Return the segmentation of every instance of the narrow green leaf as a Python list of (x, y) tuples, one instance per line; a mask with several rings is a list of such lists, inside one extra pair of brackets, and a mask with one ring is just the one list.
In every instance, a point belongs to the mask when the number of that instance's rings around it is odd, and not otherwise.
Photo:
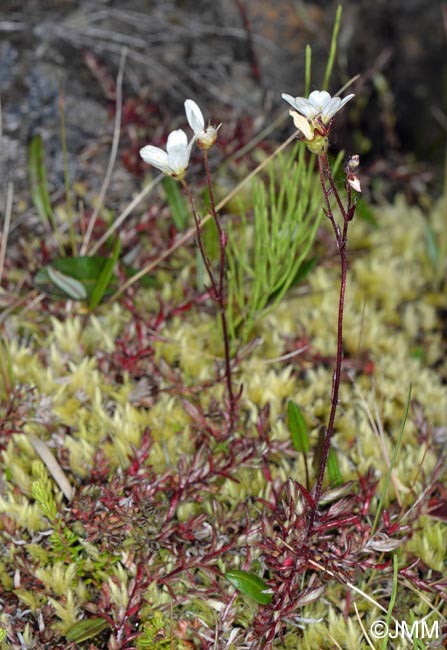
[(333, 486), (342, 484), (342, 478), (337, 459), (336, 455), (332, 447), (329, 451), (327, 467), (330, 484)]
[(32, 201), (41, 219), (44, 223), (48, 221), (54, 230), (54, 215), (51, 206), (47, 182), (47, 177), (44, 156), (44, 149), (42, 137), (36, 134), (30, 141), (28, 153), (28, 167)]
[(305, 97), (308, 97), (310, 91), (311, 71), (312, 51), (311, 46), (307, 43), (305, 53)]
[(114, 268), (120, 254), (121, 244), (119, 237), (116, 240), (114, 248), (111, 256), (104, 265), (94, 287), (89, 300), (89, 310), (93, 311), (103, 298), (112, 278)]
[(66, 296), (75, 300), (83, 300), (87, 298), (87, 291), (82, 283), (71, 276), (66, 275), (49, 265), (46, 267), (49, 279), (53, 284), (63, 292)]
[(178, 183), (173, 178), (166, 176), (161, 180), (166, 193), (168, 202), (171, 212), (173, 221), (178, 231), (182, 231), (186, 228), (188, 221), (188, 211), (182, 196)]
[(326, 67), (322, 88), (323, 90), (327, 90), (335, 59), (336, 52), (337, 48), (337, 43), (338, 35), (340, 27), (342, 11), (342, 5), (338, 5), (336, 12), (335, 20), (332, 35), (330, 50), (328, 60)]
[(248, 596), (260, 604), (268, 604), (272, 599), (272, 593), (265, 593), (269, 588), (267, 584), (260, 578), (254, 574), (240, 570), (230, 570), (224, 575), (234, 587), (243, 594)]
[(65, 636), (67, 640), (71, 642), (80, 643), (96, 636), (109, 625), (103, 618), (90, 618), (92, 619), (83, 620), (75, 624), (68, 632)]
[(287, 415), (288, 427), (291, 434), (292, 443), (296, 451), (306, 453), (308, 453), (310, 448), (307, 426), (301, 411), (296, 403), (289, 399), (287, 406)]

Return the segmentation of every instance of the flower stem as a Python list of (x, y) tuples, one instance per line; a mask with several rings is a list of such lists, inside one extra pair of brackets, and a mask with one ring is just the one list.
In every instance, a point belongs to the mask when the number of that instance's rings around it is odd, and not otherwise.
[(220, 252), (219, 267), (219, 276), (217, 282), (212, 269), (211, 264), (205, 250), (199, 218), (195, 209), (193, 198), (189, 187), (185, 180), (181, 182), (188, 196), (195, 223), (198, 243), (201, 256), (203, 260), (210, 280), (212, 291), (212, 297), (217, 304), (221, 323), (224, 347), (225, 376), (228, 396), (229, 408), (229, 429), (230, 433), (234, 431), (236, 420), (236, 409), (238, 396), (235, 395), (233, 390), (230, 346), (225, 306), (225, 275), (226, 253), (227, 238), (225, 233), (222, 228), (217, 214), (212, 186), (208, 157), (208, 151), (204, 149), (204, 158), (210, 201), (212, 217), (216, 226), (218, 235)]
[(214, 192), (213, 192), (210, 169), (209, 165), (208, 150), (204, 148), (204, 158), (209, 194), (212, 216), (218, 233), (220, 250), (219, 277), (219, 298), (218, 302), (224, 343), (225, 371), (230, 411), (230, 432), (234, 430), (236, 415), (237, 396), (234, 395), (232, 383), (232, 376), (230, 346), (225, 306), (225, 277), (226, 255), (227, 237), (221, 226), (215, 206)]
[[(330, 448), (331, 441), (334, 431), (334, 426), (338, 403), (343, 354), (343, 320), (348, 264), (347, 255), (347, 237), (349, 224), (354, 214), (355, 205), (352, 201), (352, 195), (348, 187), (348, 197), (347, 208), (344, 207), (333, 179), (327, 156), (323, 155), (318, 157), (320, 180), (326, 206), (324, 211), (333, 228), (340, 258), (340, 265), (341, 273), (338, 312), (337, 339), (337, 349), (335, 365), (332, 379), (331, 406), (329, 418), (314, 496), (314, 506), (311, 511), (308, 528), (308, 535), (312, 532), (316, 517)], [(335, 220), (330, 201), (330, 193), (333, 194), (343, 219), (343, 226), (342, 231)], [(325, 176), (329, 182), (329, 189), (326, 185)]]

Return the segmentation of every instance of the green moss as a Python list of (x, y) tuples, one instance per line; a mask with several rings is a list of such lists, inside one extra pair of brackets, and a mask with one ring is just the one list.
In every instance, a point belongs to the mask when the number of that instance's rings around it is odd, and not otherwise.
[[(35, 614), (51, 603), (50, 627), (61, 636), (95, 609), (100, 598), (108, 604), (108, 615), (118, 617), (129, 605), (142, 552), (148, 576), (156, 576), (142, 587), (137, 648), (186, 648), (198, 629), (213, 637), (229, 588), (221, 575), (230, 568), (244, 568), (247, 556), (239, 551), (249, 539), (250, 563), (264, 571), (255, 542), (259, 534), (260, 500), (270, 503), (273, 491), (290, 477), (305, 483), (304, 457), (287, 447), (290, 436), (285, 420), (287, 399), (297, 401), (309, 427), (312, 447), (327, 422), (336, 338), (335, 319), (338, 297), (338, 270), (329, 259), (310, 274), (306, 290), (292, 290), (274, 311), (255, 325), (256, 342), (239, 354), (235, 384), (243, 384), (239, 426), (230, 446), (219, 438), (222, 423), (202, 417), (225, 397), (224, 383), (215, 381), (217, 368), (222, 366), (223, 346), (214, 314), (195, 307), (168, 320), (153, 343), (154, 355), (135, 369), (120, 366), (116, 340), (121, 336), (134, 354), (136, 336), (132, 316), (118, 304), (100, 306), (96, 315), (85, 317), (81, 309), (58, 319), (38, 312), (12, 316), (6, 329), (11, 381), (25, 392), (9, 424), (16, 431), (5, 444), (1, 461), (0, 511), (2, 518), (0, 584)], [(382, 490), (396, 441), (410, 383), (414, 400), (384, 505), (393, 508), (399, 499), (404, 514), (425, 488), (439, 457), (435, 433), (443, 430), (447, 401), (443, 375), (440, 262), (429, 255), (425, 233), (427, 217), (400, 201), (377, 212), (376, 230), (357, 219), (351, 229), (344, 346), (347, 375), (343, 376), (334, 446), (344, 480), (354, 480), (372, 470), (378, 486), (371, 510)], [(346, 598), (347, 587), (328, 581), (328, 591), (319, 602), (301, 609), (287, 621), (283, 648), (367, 648), (360, 625)], [(236, 441), (256, 439), (261, 410), (270, 405), (266, 427), (277, 448), (264, 464), (265, 443), (258, 443), (258, 456), (237, 467), (236, 476), (230, 478), (223, 472), (205, 487), (200, 484), (183, 499), (168, 523), (163, 520), (172, 500), (184, 486), (185, 467), (201, 445), (207, 448), (200, 470), (231, 451)], [(419, 557), (431, 571), (445, 572), (445, 525), (423, 516), (415, 525), (415, 534), (398, 549), (401, 565)], [(31, 433), (47, 442), (79, 496), (85, 486), (95, 486), (85, 519), (58, 492), (27, 437)], [(167, 270), (159, 273), (162, 300), (176, 304), (185, 299), (181, 279), (191, 281), (193, 262), (187, 251), (182, 251), (177, 282)], [(233, 534), (238, 543), (227, 552), (207, 559), (203, 568), (179, 571), (170, 592), (161, 579), (177, 568), (179, 546), (186, 564), (212, 553), (207, 545), (215, 534), (213, 550), (223, 548)], [(128, 400), (133, 384), (145, 370), (156, 373), (157, 389), (151, 408), (136, 407)], [(386, 606), (389, 600), (389, 576), (372, 570), (362, 587)], [(138, 292), (134, 305), (147, 320), (159, 310), (159, 294), (152, 289)], [(239, 596), (233, 608), (238, 631), (250, 628), (257, 607)], [(423, 599), (405, 592), (399, 598), (417, 615), (425, 615)], [(378, 614), (357, 594), (356, 601), (366, 629)], [(147, 460), (130, 467), (148, 429), (150, 441)], [(428, 220), (438, 238), (443, 236), (441, 210), (437, 207)], [(191, 537), (187, 526), (202, 516), (198, 535)], [(33, 628), (23, 624), (21, 634), (33, 646)], [(281, 360), (286, 351), (306, 346), (297, 357)], [(164, 544), (149, 544), (164, 526)], [(23, 584), (17, 588), (16, 566), (21, 566)], [(313, 483), (312, 454), (307, 461)], [(111, 525), (118, 522), (117, 542)], [(194, 407), (198, 414), (197, 421), (189, 414)], [(137, 491), (147, 484), (147, 495)]]
[(432, 569), (444, 573), (447, 564), (446, 533), (446, 528), (445, 523), (434, 520), (428, 517), (421, 517), (419, 523), (420, 527), (406, 546), (405, 551), (413, 553)]

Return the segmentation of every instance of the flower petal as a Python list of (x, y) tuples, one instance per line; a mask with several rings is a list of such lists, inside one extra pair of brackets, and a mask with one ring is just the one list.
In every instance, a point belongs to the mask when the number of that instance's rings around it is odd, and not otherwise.
[(321, 113), (321, 117), (324, 124), (328, 124), (332, 118), (340, 108), (341, 100), (339, 97), (334, 97), (328, 102), (324, 108)]
[(181, 129), (179, 129), (171, 132), (168, 136), (166, 148), (169, 157), (170, 152), (173, 148), (180, 147), (186, 148), (188, 144), (187, 134)]
[(354, 94), (353, 93), (348, 95), (341, 100), (340, 108), (341, 108), (356, 95)]
[(319, 111), (323, 110), (326, 105), (331, 99), (331, 95), (326, 91), (320, 91), (316, 90), (309, 94), (308, 100), (314, 107), (319, 109)]
[(295, 98), (292, 96), (286, 93), (282, 93), (281, 97), (286, 101), (293, 107), (295, 108)]
[(189, 163), (190, 149), (188, 145), (187, 135), (183, 130), (179, 129), (171, 132), (168, 137), (167, 144), (167, 153), (169, 165), (176, 175), (185, 171)]
[(155, 167), (161, 171), (166, 174), (170, 174), (172, 170), (171, 169), (168, 162), (168, 157), (167, 153), (163, 150), (157, 147), (150, 145), (148, 145), (139, 150), (140, 155), (145, 162)]
[(194, 100), (188, 99), (184, 103), (187, 120), (189, 124), (195, 135), (197, 135), (204, 131), (205, 126), (205, 122), (204, 117), (200, 108)]
[(295, 109), (300, 113), (310, 120), (311, 120), (319, 113), (319, 109), (313, 106), (309, 101), (304, 98), (300, 97), (295, 97)]

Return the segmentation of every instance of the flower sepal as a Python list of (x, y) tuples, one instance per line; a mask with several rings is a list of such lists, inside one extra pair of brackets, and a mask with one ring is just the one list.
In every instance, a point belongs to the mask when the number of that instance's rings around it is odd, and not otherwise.
[(308, 141), (304, 140), (305, 143), (309, 151), (319, 156), (327, 153), (329, 146), (329, 140), (326, 135), (322, 135), (316, 134), (314, 138)]

